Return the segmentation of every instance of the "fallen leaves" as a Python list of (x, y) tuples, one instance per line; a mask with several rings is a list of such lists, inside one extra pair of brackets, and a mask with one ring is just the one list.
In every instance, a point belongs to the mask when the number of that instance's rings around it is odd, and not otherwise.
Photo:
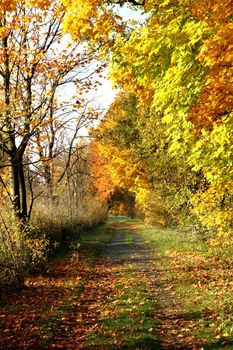
[(26, 281), (26, 289), (22, 290), (18, 295), (6, 295), (4, 301), (6, 305), (1, 307), (0, 324), (0, 330), (2, 335), (0, 341), (0, 349), (15, 348), (19, 349), (32, 348), (52, 348), (56, 348), (52, 341), (57, 328), (61, 327), (66, 332), (67, 330), (63, 325), (68, 318), (69, 312), (77, 307), (78, 294), (83, 276), (89, 273), (89, 269), (85, 261), (85, 257), (79, 259), (78, 263), (73, 261), (71, 256), (70, 259), (63, 259), (50, 264), (49, 271), (49, 275), (45, 276), (29, 277)]
[[(62, 259), (49, 265), (49, 275), (27, 278), (27, 288), (16, 295), (6, 296), (5, 301), (6, 305), (0, 307), (0, 348), (35, 349), (84, 349), (88, 347), (96, 349), (104, 343), (103, 349), (108, 349), (113, 344), (119, 347), (132, 346), (139, 349), (158, 341), (158, 333), (162, 340), (161, 349), (180, 349), (201, 350), (205, 342), (216, 341), (225, 346), (231, 339), (233, 331), (232, 326), (233, 320), (232, 297), (233, 287), (230, 260), (217, 260), (213, 258), (207, 258), (191, 253), (166, 250), (166, 258), (152, 259), (150, 248), (143, 244), (121, 244), (110, 245), (108, 256), (103, 256), (90, 265), (90, 256), (79, 254), (77, 259)], [(204, 335), (203, 340), (199, 338), (198, 332), (201, 328)], [(134, 227), (133, 240), (138, 238)], [(117, 228), (124, 232), (119, 224)]]

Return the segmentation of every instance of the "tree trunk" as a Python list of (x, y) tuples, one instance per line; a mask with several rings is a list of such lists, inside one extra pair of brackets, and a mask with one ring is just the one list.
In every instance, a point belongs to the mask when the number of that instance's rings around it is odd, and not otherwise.
[(25, 179), (23, 166), (22, 157), (18, 157), (12, 156), (9, 158), (10, 162), (10, 190), (13, 206), (13, 208), (17, 217), (23, 221), (27, 221), (27, 196)]
[(19, 179), (20, 190), (21, 206), (20, 215), (23, 220), (26, 220), (27, 218), (27, 194), (25, 177), (22, 158), (20, 158), (19, 161), (18, 165)]
[(13, 156), (9, 158), (10, 164), (10, 190), (11, 198), (13, 205), (14, 210), (17, 215), (18, 216), (20, 212), (20, 193), (19, 178), (18, 165)]

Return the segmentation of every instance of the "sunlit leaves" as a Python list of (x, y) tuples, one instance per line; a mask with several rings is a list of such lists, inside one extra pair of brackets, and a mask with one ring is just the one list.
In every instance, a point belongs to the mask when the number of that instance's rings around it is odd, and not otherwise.
[[(182, 155), (186, 158), (188, 171), (188, 164), (199, 174), (203, 174), (206, 180), (213, 186), (224, 183), (226, 197), (232, 186), (232, 107), (232, 24), (232, 1), (228, 1), (221, 7), (221, 3), (217, 0), (212, 2), (199, 1), (195, 2), (183, 1), (172, 2), (168, 1), (160, 1), (156, 3), (157, 11), (153, 12), (145, 26), (139, 29), (135, 29), (127, 39), (119, 37), (116, 41), (111, 70), (111, 76), (116, 85), (127, 91), (136, 94), (140, 101), (141, 105), (152, 111), (150, 121), (146, 120), (146, 125), (153, 126), (164, 122), (166, 130), (162, 136), (167, 139), (168, 151), (175, 157)], [(208, 215), (206, 211), (206, 222), (200, 213), (201, 221), (211, 228), (210, 221), (207, 225)], [(188, 202), (194, 194), (185, 191)], [(217, 200), (216, 208), (220, 206), (220, 196), (216, 193)], [(212, 229), (219, 227), (216, 223), (212, 222)], [(192, 189), (199, 190), (195, 185)], [(206, 190), (202, 189), (203, 197)], [(223, 213), (223, 227), (225, 221)], [(210, 198), (207, 191), (206, 197)], [(218, 211), (224, 210), (220, 207)]]
[(66, 7), (64, 23), (64, 30), (70, 33), (74, 39), (78, 40), (82, 39), (91, 41), (103, 44), (110, 44), (111, 37), (114, 31), (122, 31), (121, 18), (113, 14), (111, 7), (99, 0), (95, 0), (93, 1), (89, 0), (79, 1), (75, 1), (66, 0), (62, 2)]
[[(52, 170), (59, 168), (60, 158), (55, 168), (54, 158), (70, 148), (69, 154), (72, 153), (79, 129), (88, 124), (89, 119), (94, 120), (99, 114), (88, 106), (84, 97), (74, 96), (77, 90), (79, 95), (88, 93), (91, 87), (96, 87), (97, 83), (91, 77), (95, 72), (99, 74), (102, 68), (101, 63), (95, 62), (91, 68), (89, 63), (97, 57), (95, 51), (88, 53), (86, 47), (73, 41), (68, 35), (63, 33), (61, 21), (64, 16), (64, 6), (59, 1), (31, 0), (14, 2), (15, 6), (7, 8), (5, 3), (0, 4), (0, 54), (0, 94), (1, 110), (0, 121), (1, 125), (0, 136), (1, 148), (6, 155), (4, 166), (10, 165), (17, 173), (18, 164), (23, 162), (30, 163), (42, 163), (37, 169), (39, 175), (43, 176), (43, 166), (47, 176), (45, 181), (52, 183)], [(9, 182), (12, 186), (10, 199), (17, 198), (14, 210), (18, 213), (22, 211), (24, 197), (24, 216), (28, 216), (27, 203), (27, 188), (25, 184), (24, 171), (21, 176), (16, 174), (14, 178), (17, 184), (13, 187), (13, 180)], [(67, 91), (63, 88), (68, 85)], [(84, 67), (88, 69), (83, 73)], [(71, 94), (68, 90), (72, 90), (73, 96)], [(18, 177), (22, 183), (18, 183)], [(21, 169), (25, 168), (23, 163)], [(23, 190), (18, 187), (22, 186)]]

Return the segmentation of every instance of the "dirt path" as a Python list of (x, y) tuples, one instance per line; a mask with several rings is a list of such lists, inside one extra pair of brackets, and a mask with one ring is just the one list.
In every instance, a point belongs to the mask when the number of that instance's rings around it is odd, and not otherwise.
[[(98, 313), (99, 308), (105, 304), (106, 297), (113, 292), (111, 286), (113, 281), (117, 281), (116, 270), (122, 274), (124, 270), (127, 271), (131, 265), (131, 273), (134, 272), (137, 276), (139, 282), (146, 278), (147, 286), (150, 293), (150, 298), (154, 298), (156, 309), (154, 309), (154, 317), (159, 323), (156, 330), (160, 335), (160, 341), (155, 340), (154, 344), (144, 345), (140, 348), (137, 344), (133, 345), (117, 345), (117, 340), (115, 340), (116, 345), (94, 345), (87, 348), (111, 349), (109, 348), (120, 349), (123, 347), (129, 349), (168, 349), (172, 350), (181, 349), (199, 349), (195, 346), (193, 336), (189, 335), (192, 327), (192, 321), (187, 320), (183, 312), (181, 303), (177, 299), (175, 293), (158, 267), (154, 259), (152, 250), (143, 241), (137, 233), (132, 232), (132, 237), (130, 241), (126, 241), (124, 235), (124, 229), (118, 228), (113, 241), (109, 243), (104, 251), (98, 266), (94, 273), (94, 284), (92, 277), (88, 282), (86, 289), (91, 298), (84, 292), (82, 296), (83, 303), (87, 306), (88, 310), (95, 317)], [(98, 326), (98, 318), (92, 317), (93, 324), (89, 324), (86, 335), (91, 334)], [(94, 292), (93, 298), (93, 286), (98, 289), (102, 299), (98, 299), (98, 293)], [(85, 342), (82, 347), (86, 348)], [(101, 270), (101, 274), (97, 273)]]
[(152, 251), (129, 225), (116, 226), (115, 237), (104, 249), (101, 256), (92, 269), (81, 256), (73, 257), (50, 266), (53, 275), (39, 279), (29, 279), (27, 290), (16, 296), (9, 297), (7, 301), (8, 305), (3, 307), (0, 311), (0, 349), (29, 349), (33, 350), (52, 349), (100, 349), (104, 350), (117, 349), (162, 349), (199, 349), (194, 345), (194, 340), (190, 335), (190, 321), (186, 320), (182, 312), (182, 306), (177, 302), (175, 294), (154, 260)]
[(155, 316), (159, 323), (157, 330), (161, 336), (160, 346), (156, 345), (159, 349), (169, 349), (173, 350), (180, 349), (197, 349), (194, 343), (194, 337), (190, 334), (190, 330), (192, 327), (192, 321), (186, 319), (186, 315), (183, 313), (181, 301), (179, 301), (171, 285), (169, 285), (160, 267), (156, 266), (156, 262), (153, 256), (153, 252), (141, 238), (137, 233), (133, 231), (132, 236), (132, 243), (130, 244), (124, 241), (122, 231), (118, 231), (113, 242), (108, 245), (107, 254), (108, 259), (117, 263), (120, 261), (124, 261), (123, 266), (128, 264), (132, 265), (139, 278), (146, 275), (148, 283), (156, 304)]

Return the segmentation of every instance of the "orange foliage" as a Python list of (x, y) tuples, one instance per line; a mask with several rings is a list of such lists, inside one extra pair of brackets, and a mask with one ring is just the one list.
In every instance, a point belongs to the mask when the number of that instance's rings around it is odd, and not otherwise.
[(107, 200), (107, 199), (112, 192), (114, 192), (115, 186), (112, 181), (108, 175), (108, 159), (104, 157), (101, 153), (99, 149), (100, 145), (96, 142), (92, 142), (90, 146), (91, 152), (91, 159), (92, 169), (93, 181), (94, 185), (98, 191), (99, 197), (103, 200)]
[(202, 20), (207, 21), (210, 25), (214, 26), (218, 24), (222, 24), (227, 23), (229, 18), (232, 14), (233, 5), (233, 1), (231, 0), (223, 0), (225, 1), (219, 0), (196, 0), (191, 2), (190, 1), (190, 6), (195, 16), (198, 16), (199, 20), (204, 21)]
[(231, 0), (224, 2), (217, 0), (207, 2), (202, 0), (198, 0), (193, 5), (193, 13), (202, 20), (207, 22), (214, 35), (209, 39), (205, 41), (199, 55), (199, 59), (202, 65), (206, 66), (209, 69), (206, 77), (207, 81), (202, 90), (198, 105), (192, 109), (190, 119), (198, 129), (205, 128), (212, 129), (212, 124), (221, 122), (221, 116), (226, 115), (232, 111), (233, 107), (233, 24), (230, 17), (233, 15), (233, 1)]

